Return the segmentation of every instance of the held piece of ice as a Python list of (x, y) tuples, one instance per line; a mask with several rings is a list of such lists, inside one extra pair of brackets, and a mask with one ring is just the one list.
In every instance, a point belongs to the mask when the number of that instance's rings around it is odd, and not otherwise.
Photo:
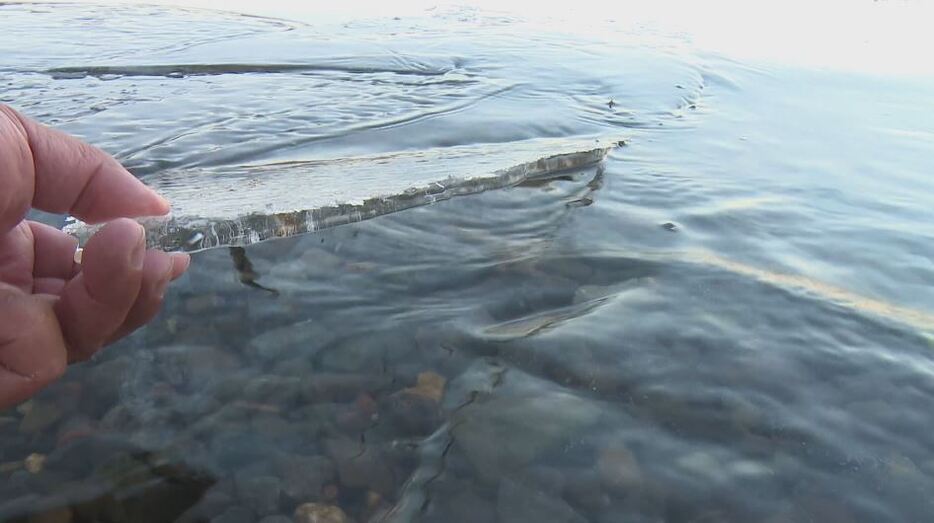
[[(621, 140), (592, 139), (553, 139), (453, 147), (346, 158), (168, 171), (145, 178), (146, 183), (173, 203), (172, 213), (165, 217), (142, 218), (138, 220), (146, 229), (148, 247), (165, 250), (194, 252), (224, 246), (243, 246), (271, 239), (289, 237), (377, 216), (458, 196), (511, 186), (525, 181), (600, 163)], [(98, 228), (70, 217), (63, 228), (83, 245)]]

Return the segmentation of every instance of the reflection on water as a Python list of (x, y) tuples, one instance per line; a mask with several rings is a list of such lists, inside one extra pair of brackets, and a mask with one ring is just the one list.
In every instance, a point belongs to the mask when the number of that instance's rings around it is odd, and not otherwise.
[[(3, 100), (107, 146), (147, 178), (167, 168), (239, 169), (279, 162), (376, 155), (625, 130), (631, 145), (611, 151), (606, 160), (512, 186), (238, 250), (215, 249), (200, 253), (154, 323), (92, 362), (72, 368), (63, 381), (0, 417), (0, 521), (41, 521), (674, 522), (925, 521), (932, 512), (934, 350), (934, 186), (924, 170), (934, 148), (929, 136), (934, 87), (930, 81), (742, 65), (715, 57), (676, 56), (649, 46), (580, 54), (575, 66), (548, 60), (555, 49), (593, 50), (585, 37), (508, 34), (515, 20), (429, 18), (325, 29), (217, 15), (185, 14), (199, 31), (181, 31), (174, 11), (126, 9), (112, 14), (130, 31), (168, 35), (145, 43), (174, 59), (134, 65), (259, 63), (246, 58), (280, 53), (278, 63), (324, 63), (302, 39), (314, 33), (354, 63), (476, 73), (463, 88), (420, 85), (403, 89), (397, 74), (347, 71), (250, 71), (234, 75), (122, 76), (106, 68), (132, 64), (130, 50), (65, 47), (69, 32), (51, 33), (4, 83)], [(503, 95), (439, 115), (382, 128), (380, 121), (469, 98), (503, 78), (523, 79)], [(95, 75), (57, 80), (46, 71), (62, 67)], [(5, 5), (0, 25), (25, 14), (26, 7)], [(257, 43), (241, 50), (222, 45), (234, 35)], [(337, 132), (332, 141), (305, 140), (315, 132)], [(358, 95), (360, 105), (329, 103)], [(297, 35), (293, 49), (281, 35)], [(393, 97), (406, 91), (409, 106)]]

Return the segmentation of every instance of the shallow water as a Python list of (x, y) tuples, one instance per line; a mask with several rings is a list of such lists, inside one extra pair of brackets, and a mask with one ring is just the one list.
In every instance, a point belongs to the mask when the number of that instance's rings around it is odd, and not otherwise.
[[(28, 520), (30, 514), (65, 521), (254, 521), (310, 502), (339, 507), (357, 521), (668, 522), (926, 521), (932, 512), (934, 363), (934, 183), (927, 172), (934, 149), (934, 80), (742, 62), (676, 45), (676, 39), (536, 31), (521, 18), (454, 10), (407, 19), (310, 26), (207, 12), (0, 5), (1, 100), (107, 148), (145, 179), (172, 169), (224, 170), (284, 161), (305, 161), (621, 132), (631, 139), (599, 165), (235, 251), (201, 252), (155, 322), (19, 408), (0, 414), (0, 520)], [(194, 64), (248, 64), (235, 71), (201, 67), (206, 74), (126, 68)], [(244, 254), (267, 291), (240, 285), (232, 259)], [(82, 16), (108, 21), (95, 39), (79, 28)], [(34, 39), (38, 23), (48, 28), (30, 53), (18, 52), (20, 38)], [(349, 171), (343, 190), (368, 197)], [(434, 84), (433, 73), (459, 76), (454, 84)], [(303, 63), (303, 69), (252, 66)]]

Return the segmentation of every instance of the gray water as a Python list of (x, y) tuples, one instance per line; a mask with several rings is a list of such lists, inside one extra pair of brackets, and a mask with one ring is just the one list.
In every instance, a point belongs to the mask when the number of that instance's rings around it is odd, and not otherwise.
[[(201, 11), (0, 5), (0, 101), (108, 149), (144, 180), (193, 172), (217, 184), (227, 173), (301, 162), (394, 158), (459, 147), (508, 151), (510, 144), (624, 135), (629, 140), (600, 163), (239, 250), (213, 249), (198, 254), (157, 320), (22, 406), (0, 414), (0, 521), (257, 521), (272, 514), (309, 522), (308, 510), (338, 507), (355, 521), (538, 522), (849, 522), (928, 521), (934, 510), (934, 453), (934, 182), (928, 173), (934, 151), (934, 79), (738, 61), (678, 44), (678, 35), (643, 38), (540, 29), (524, 20), (465, 9), (342, 24), (303, 24)], [(372, 196), (370, 187), (348, 169), (335, 199)]]

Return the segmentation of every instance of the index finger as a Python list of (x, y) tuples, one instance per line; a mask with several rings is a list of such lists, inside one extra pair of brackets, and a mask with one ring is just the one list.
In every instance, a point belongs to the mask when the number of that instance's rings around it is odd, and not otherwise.
[(16, 159), (6, 164), (0, 161), (0, 187), (10, 188), (5, 197), (0, 197), (0, 233), (16, 225), (30, 206), (52, 213), (68, 213), (88, 223), (99, 223), (117, 218), (162, 215), (169, 211), (169, 204), (131, 174), (107, 153), (62, 132), (52, 129), (20, 115), (11, 108), (0, 104), (0, 156), (11, 154)]

